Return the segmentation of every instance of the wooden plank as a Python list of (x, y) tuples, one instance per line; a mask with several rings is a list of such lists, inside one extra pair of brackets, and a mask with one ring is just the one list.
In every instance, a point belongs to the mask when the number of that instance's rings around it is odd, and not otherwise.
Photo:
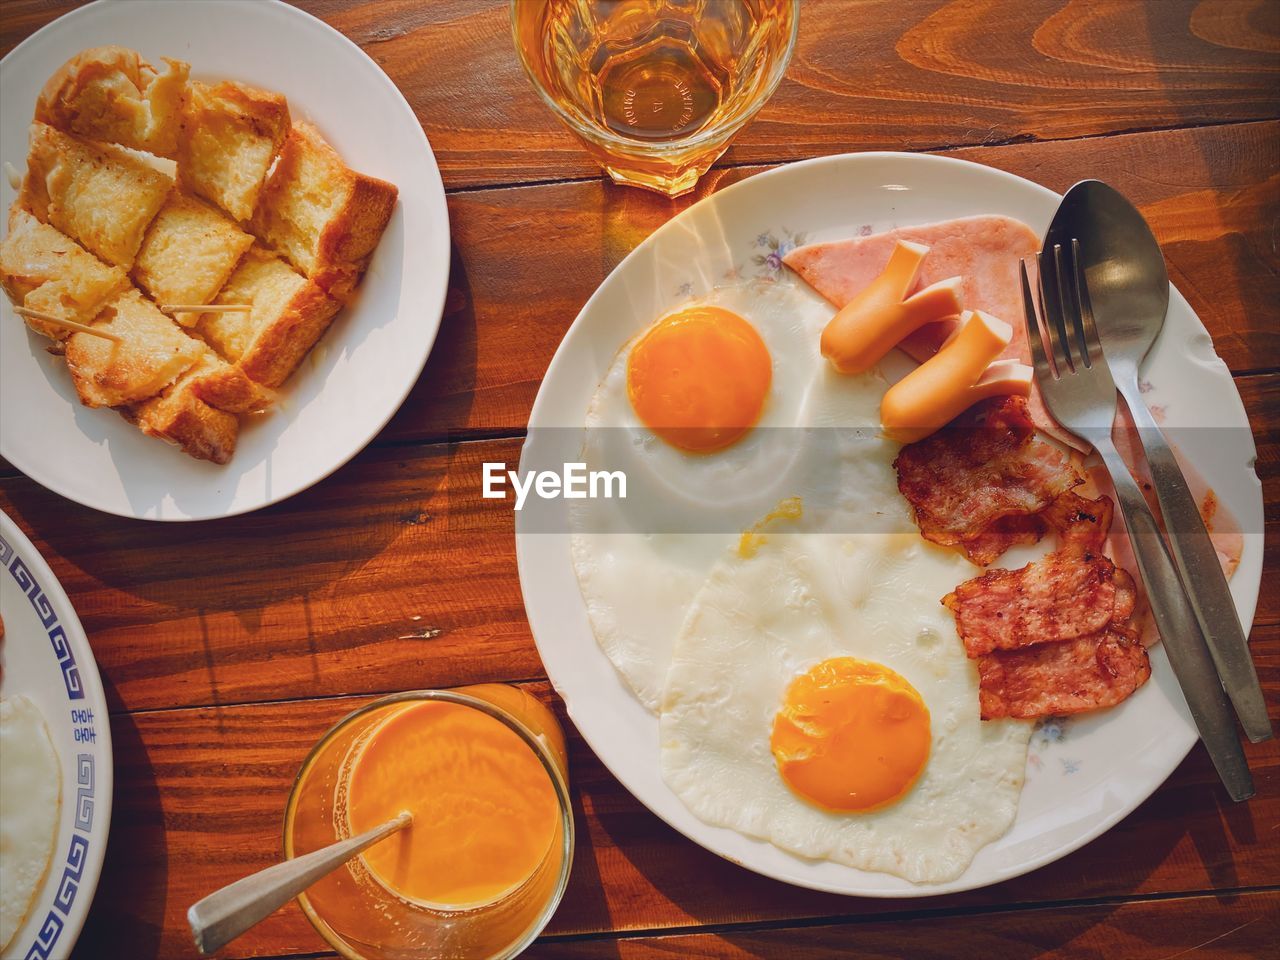
[[(451, 226), (456, 251), (444, 324), (426, 371), (383, 437), (399, 440), (439, 439), (452, 432), (507, 432), (523, 428), (549, 360), (583, 304), (614, 266), (649, 234), (695, 200), (754, 173), (760, 168), (738, 168), (710, 174), (692, 197), (672, 203), (646, 193), (593, 182), (462, 193), (450, 197)], [(1219, 353), (1234, 372), (1280, 369), (1280, 327), (1274, 321), (1274, 304), (1280, 301), (1280, 275), (1272, 244), (1273, 221), (1280, 197), (1280, 122), (955, 151), (952, 155), (1000, 168), (1062, 191), (1085, 176), (1109, 181), (1138, 202), (1162, 242), (1173, 279), (1209, 329)]]
[[(107, 677), (112, 710), (329, 695), (541, 676), (542, 669), (531, 641), (516, 578), (511, 510), (479, 497), (480, 465), (452, 463), (449, 446), (368, 451), (333, 477), (280, 506), (243, 517), (193, 527), (122, 520), (65, 502), (24, 479), (4, 481), (0, 506), (33, 536), (71, 596)], [(482, 444), (485, 457), (517, 463), (519, 440)]]
[[(1211, 889), (1227, 890), (1273, 883), (1280, 874), (1280, 848), (1272, 841), (1280, 822), (1280, 744), (1247, 746), (1259, 793), (1249, 804), (1228, 804), (1202, 749), (1198, 747), (1154, 797), (1107, 835), (1061, 861), (1024, 878), (972, 893), (920, 901), (856, 899), (805, 891), (750, 873), (690, 843), (638, 804), (598, 762), (560, 711), (570, 740), (570, 765), (577, 829), (577, 851), (570, 887), (548, 933), (558, 935), (682, 928), (711, 924), (831, 917), (868, 917), (925, 910), (971, 911), (999, 904), (1027, 904), (1075, 899), (1165, 895)], [(266, 866), (279, 855), (282, 814), (293, 777), (308, 749), (332, 723), (365, 701), (362, 697), (114, 715), (111, 720), (117, 783), (112, 831), (104, 874), (83, 939), (84, 944), (130, 943), (136, 956), (193, 956), (184, 916), (189, 903), (239, 876)], [(227, 956), (302, 954), (324, 948), (295, 904), (288, 906), (238, 941)], [(1267, 668), (1272, 713), (1280, 713), (1280, 669)], [(1280, 630), (1269, 629), (1260, 640), (1270, 651), (1280, 650)], [(546, 682), (528, 688), (560, 709)]]
[(637, 939), (539, 943), (524, 956), (565, 960), (606, 956), (623, 960), (666, 960), (690, 957), (724, 960), (785, 956), (791, 960), (855, 960), (909, 956), (915, 960), (973, 960), (1035, 958), (1123, 957), (1127, 960), (1165, 960), (1190, 955), (1228, 960), (1255, 960), (1273, 949), (1280, 935), (1280, 894), (1272, 890), (1225, 898), (1207, 896), (1115, 904), (1093, 904), (1058, 908), (922, 918), (787, 928), (699, 933)]
[[(916, 149), (1028, 139), (1052, 139), (1126, 130), (1272, 117), (1280, 113), (1274, 54), (1280, 40), (1259, 31), (1267, 18), (1259, 0), (1243, 11), (1224, 4), (1162, 3), (1159, 10), (1124, 2), (1063, 5), (1055, 1), (950, 4), (937, 0), (902, 5), (898, 0), (826, 0), (803, 4), (798, 48), (783, 86), (725, 156), (725, 163), (773, 162), (847, 150)], [(506, 4), (474, 3), (424, 6), (409, 0), (354, 5), (331, 3), (317, 10), (359, 43), (376, 40), (370, 51), (416, 108), (451, 186), (598, 175), (598, 171), (537, 98), (511, 51)], [(485, 76), (483, 94), (476, 90), (476, 75)], [(1176, 75), (1160, 65), (1178, 63)], [(990, 25), (1001, 23), (994, 43)]]
[[(1280, 40), (1268, 0), (1163, 0), (1155, 5), (1116, 0), (971, 0), (956, 4), (940, 0), (810, 0), (803, 5), (798, 48), (782, 87), (724, 158), (727, 163), (775, 162), (849, 150), (910, 149), (1077, 137), (1112, 132), (1270, 118), (1280, 115)], [(398, 85), (424, 125), (449, 187), (599, 175), (598, 169), (535, 94), (519, 64), (511, 41), (506, 2), (495, 0), (312, 0), (300, 3), (360, 44)], [(74, 4), (71, 0), (8, 0), (0, 27), (0, 53)]]
[[(543, 672), (529, 633), (516, 576), (511, 505), (481, 499), (482, 461), (518, 462), (519, 439), (371, 449), (318, 486), (283, 504), (253, 514), (195, 526), (145, 523), (111, 517), (64, 501), (23, 478), (0, 480), (0, 504), (31, 536), (73, 599), (108, 681), (112, 709), (140, 709), (388, 691), (437, 685), (540, 677)], [(1238, 380), (1255, 423), (1268, 515), (1280, 522), (1280, 374)], [(1280, 552), (1270, 551), (1256, 622), (1280, 622)]]

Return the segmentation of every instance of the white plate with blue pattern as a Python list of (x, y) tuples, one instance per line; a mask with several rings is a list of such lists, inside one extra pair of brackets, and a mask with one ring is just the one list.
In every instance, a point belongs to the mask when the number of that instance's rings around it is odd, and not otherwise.
[(3, 954), (3, 959), (41, 960), (68, 957), (90, 909), (102, 866), (111, 819), (113, 780), (112, 749), (107, 707), (98, 670), (82, 626), (63, 589), (44, 560), (11, 518), (0, 510), (0, 612), (6, 626), (0, 649), (0, 697), (27, 696), (42, 712), (61, 767), (61, 812), (52, 858), (26, 918)]

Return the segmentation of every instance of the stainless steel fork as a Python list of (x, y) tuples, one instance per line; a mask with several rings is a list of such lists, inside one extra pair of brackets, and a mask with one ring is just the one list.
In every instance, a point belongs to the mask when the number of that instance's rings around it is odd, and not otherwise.
[[(1055, 244), (1050, 261), (1038, 254), (1038, 298), (1033, 296), (1025, 261), (1021, 264), (1021, 280), (1028, 337), (1037, 383), (1049, 411), (1062, 425), (1094, 445), (1110, 474), (1160, 636), (1199, 733), (1232, 800), (1249, 799), (1255, 791), (1233, 720), (1233, 715), (1208, 647), (1151, 510), (1114, 445), (1111, 432), (1117, 409), (1117, 389), (1102, 351), (1075, 242), (1069, 251)], [(1036, 307), (1047, 331), (1048, 355)]]

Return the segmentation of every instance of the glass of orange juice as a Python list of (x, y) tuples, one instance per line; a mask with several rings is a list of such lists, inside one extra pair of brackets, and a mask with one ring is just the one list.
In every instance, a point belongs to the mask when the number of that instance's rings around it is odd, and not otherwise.
[(539, 95), (582, 142), (616, 182), (645, 187), (673, 197), (689, 191), (775, 91), (793, 52), (798, 28), (799, 0), (511, 0), (512, 29), (519, 56)]
[(364, 831), (409, 810), (413, 824), (373, 846), (309, 888), (298, 900), (315, 929), (342, 956), (356, 960), (513, 957), (531, 943), (546, 925), (563, 895), (572, 860), (574, 829), (567, 787), (567, 763), (563, 733), (550, 709), (521, 689), (501, 684), (487, 684), (449, 690), (403, 693), (376, 700), (339, 721), (313, 748), (300, 769), (286, 806), (284, 852), (291, 858)]

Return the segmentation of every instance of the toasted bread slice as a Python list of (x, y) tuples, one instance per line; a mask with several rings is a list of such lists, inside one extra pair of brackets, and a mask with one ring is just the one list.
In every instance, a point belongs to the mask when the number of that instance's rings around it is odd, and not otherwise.
[(131, 404), (155, 396), (196, 363), (206, 351), (205, 344), (185, 332), (133, 288), (108, 303), (94, 323), (94, 327), (121, 336), (121, 343), (84, 333), (76, 333), (66, 339), (65, 357), (81, 402), (91, 407)]
[(148, 225), (164, 203), (172, 187), (172, 180), (145, 160), (118, 147), (81, 141), (44, 124), (32, 124), (27, 170), (18, 204), (41, 220), (51, 224), (109, 263), (127, 268), (131, 267)]
[(350, 170), (310, 123), (295, 122), (250, 228), (260, 240), (285, 256), (299, 270), (337, 300), (345, 301), (356, 285), (391, 216), (399, 192), (393, 184)]
[[(13, 303), (83, 324), (91, 324), (106, 303), (130, 287), (124, 270), (103, 263), (55, 228), (43, 223), (15, 205), (10, 211), (7, 237), (0, 244), (0, 284)], [(42, 335), (61, 341), (69, 335), (69, 329), (26, 317), (27, 325)]]
[(317, 286), (300, 275), (281, 259), (255, 244), (247, 253), (216, 299), (216, 303), (252, 303), (251, 313), (202, 313), (197, 325), (198, 332), (227, 360), (238, 365), (255, 382), (273, 388), (281, 385), (327, 328), (340, 306)]
[(197, 82), (192, 84), (185, 109), (178, 151), (179, 177), (183, 184), (195, 193), (215, 203), (238, 221), (247, 221), (254, 212), (266, 177), (288, 134), (291, 121), (285, 96), (231, 81), (225, 81), (212, 86)]
[(232, 413), (218, 409), (206, 402), (200, 395), (199, 386), (204, 379), (217, 374), (221, 362), (207, 350), (201, 360), (159, 395), (142, 403), (123, 408), (121, 412), (145, 433), (176, 445), (190, 456), (220, 464), (228, 463), (234, 451), (238, 437), (239, 419)]
[(188, 88), (189, 64), (162, 57), (163, 66), (157, 70), (135, 51), (116, 45), (90, 48), (74, 56), (49, 78), (36, 103), (35, 120), (88, 139), (114, 143), (173, 159), (176, 155), (181, 115)]
[(234, 413), (263, 413), (272, 406), (276, 398), (274, 391), (250, 379), (240, 367), (223, 361), (212, 349), (208, 349), (192, 379), (192, 390), (202, 400), (217, 409)]
[[(222, 212), (179, 190), (174, 190), (146, 232), (134, 264), (133, 280), (160, 304), (208, 304), (222, 287), (253, 240)], [(183, 325), (194, 325), (198, 315), (178, 312), (174, 318)]]

